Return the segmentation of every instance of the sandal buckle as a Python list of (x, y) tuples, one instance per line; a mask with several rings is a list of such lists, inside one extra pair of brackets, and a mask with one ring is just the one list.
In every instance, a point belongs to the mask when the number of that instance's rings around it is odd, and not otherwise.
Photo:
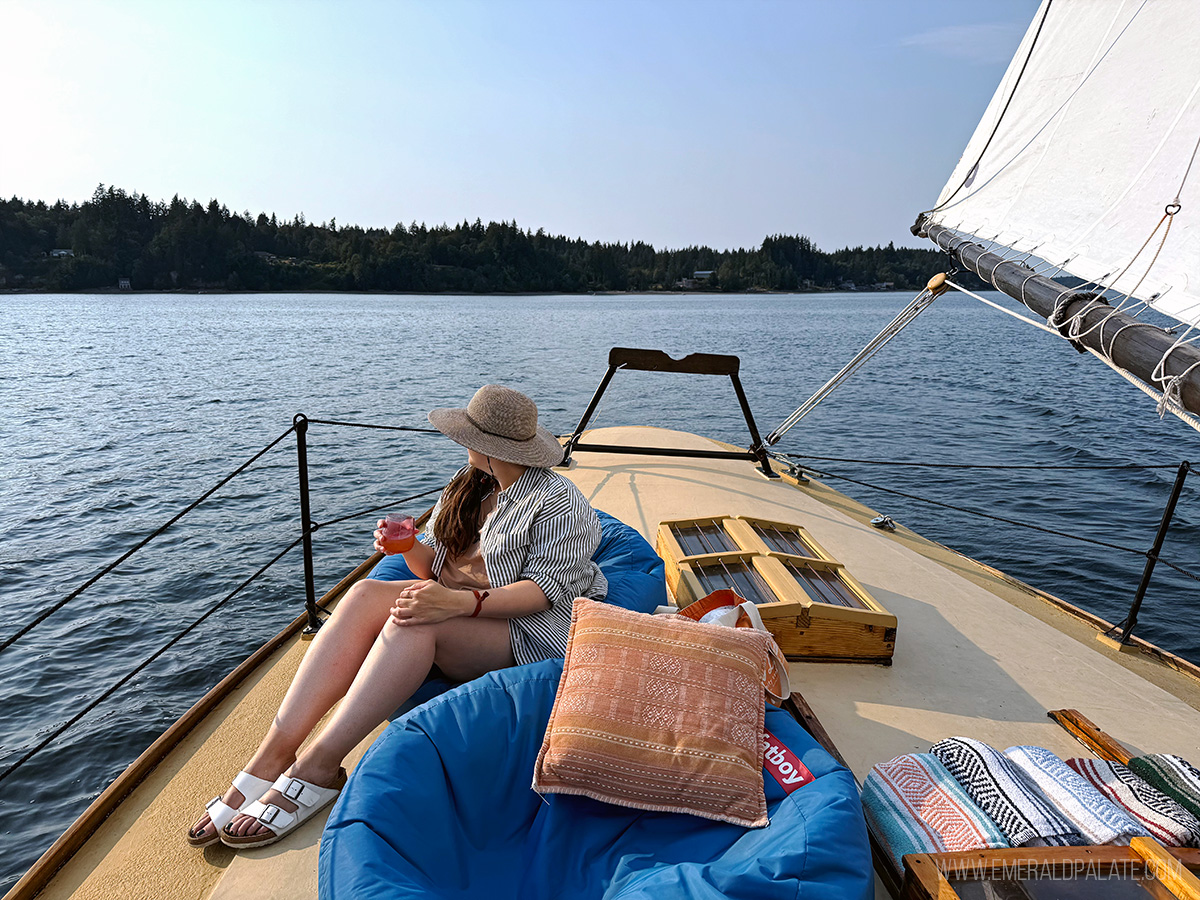
[(270, 825), (282, 810), (278, 807), (273, 805), (269, 805), (258, 818), (261, 823), (266, 825)]
[(293, 778), (285, 789), (281, 792), (284, 797), (296, 803), (305, 790), (305, 784), (298, 779)]

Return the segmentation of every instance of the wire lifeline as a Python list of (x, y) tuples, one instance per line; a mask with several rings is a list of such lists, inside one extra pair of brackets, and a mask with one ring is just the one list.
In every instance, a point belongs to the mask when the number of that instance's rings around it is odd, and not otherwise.
[(308, 418), (307, 421), (311, 424), (319, 424), (348, 427), (408, 432), (435, 434), (442, 434), (435, 429), (406, 426), (391, 426), (375, 424), (338, 421)]
[(775, 456), (790, 459), (805, 459), (875, 465), (918, 467), (944, 469), (1034, 470), (1137, 470), (1176, 469), (1177, 465), (1167, 464), (1144, 465), (1140, 464), (1104, 465), (1052, 465), (1030, 464), (1017, 465), (979, 464), (955, 464), (843, 458), (787, 453), (774, 453)]
[(293, 549), (300, 544), (306, 535), (311, 533), (311, 529), (301, 535), (231, 592), (219, 601), (158, 650), (95, 699), (23, 756), (15, 763), (0, 774), (0, 784), (38, 753), (81, 720), (84, 716), (126, 684), (207, 619)]
[(1200, 575), (1192, 572), (1170, 562), (1160, 558), (1156, 561), (1158, 565), (1163, 565), (1187, 577), (1200, 582)]
[(52, 605), (11, 636), (0, 642), (0, 653), (2, 653), (69, 602), (77, 597), (103, 577), (110, 573), (156, 537), (163, 533), (206, 499), (246, 469), (282, 441), (296, 429), (293, 425), (253, 456), (249, 460), (202, 495), (179, 513), (142, 540), (116, 560), (107, 566), (63, 599)]
[(1107, 542), (1068, 533), (977, 511), (883, 487), (842, 475), (831, 473), (825, 473), (826, 477), (836, 478), (860, 485), (871, 489), (967, 514), (1073, 540), (1091, 544), (1144, 557), (1149, 556), (1147, 551), (1114, 544)]
[(313, 532), (324, 527), (337, 524), (390, 508), (443, 491), (443, 486), (377, 506), (343, 516), (324, 522), (316, 523), (312, 529)]
[(140, 664), (25, 755), (0, 775), (0, 782), (76, 724), (88, 713), (118, 690), (206, 620), (210, 616), (241, 592), (303, 541), (305, 537), (314, 533), (320, 528), (339, 523), (389, 507), (425, 497), (445, 489), (441, 487), (395, 500), (382, 506), (354, 513), (321, 523), (315, 523), (269, 561), (157, 651)]

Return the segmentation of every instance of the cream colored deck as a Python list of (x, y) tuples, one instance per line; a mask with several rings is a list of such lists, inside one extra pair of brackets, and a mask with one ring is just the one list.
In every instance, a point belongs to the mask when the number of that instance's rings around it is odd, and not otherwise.
[[(261, 897), (316, 898), (318, 848), (326, 813), (319, 814), (278, 845), (236, 853), (220, 844), (199, 851), (186, 844), (185, 832), (202, 812), (205, 801), (223, 791), (263, 737), (309, 644), (297, 638), (271, 656), (268, 662), (219, 705), (123, 803), (39, 895), (39, 900), (70, 897), (79, 900), (201, 900), (208, 897), (252, 898)], [(349, 770), (381, 730), (382, 726), (352, 753), (346, 764)]]
[[(899, 621), (893, 666), (792, 663), (792, 684), (804, 694), (860, 781), (873, 764), (899, 754), (927, 750), (932, 742), (950, 735), (969, 735), (1003, 748), (1015, 744), (1039, 744), (1067, 756), (1088, 755), (1082, 746), (1045, 716), (1048, 709), (1076, 707), (1134, 751), (1174, 752), (1193, 759), (1200, 757), (1200, 713), (1180, 696), (1196, 701), (1195, 681), (1157, 665), (1141, 663), (1158, 685), (1134, 670), (1139, 665), (1094, 642), (1094, 631), (968, 561), (909, 534), (887, 535), (864, 523), (869, 512), (820, 485), (809, 489), (767, 480), (746, 462), (580, 453), (570, 474), (593, 504), (632, 525), (652, 542), (660, 520), (719, 514), (759, 516), (803, 524)], [(597, 443), (713, 449), (713, 443), (693, 435), (647, 428), (612, 428), (588, 434)]]
[[(890, 536), (865, 524), (873, 512), (820, 484), (804, 488), (766, 479), (747, 462), (580, 453), (569, 473), (593, 504), (635, 527), (652, 542), (660, 520), (714, 514), (748, 514), (803, 524), (900, 620), (894, 665), (792, 664), (792, 684), (804, 694), (861, 781), (871, 764), (901, 753), (927, 750), (930, 743), (948, 735), (970, 735), (1001, 747), (1019, 743), (1040, 744), (1062, 755), (1086, 755), (1082, 747), (1045, 717), (1048, 708), (1077, 707), (1131, 749), (1171, 752), (1200, 759), (1200, 692), (1194, 679), (1153, 662), (1105, 650), (1093, 639), (1096, 631), (999, 575), (903, 529)], [(242, 685), (139, 786), (40, 896), (50, 898), (199, 898), (316, 897), (317, 846), (324, 815), (278, 845), (236, 855), (220, 846), (201, 852), (187, 846), (182, 836), (209, 797), (223, 789), (265, 730), (307, 646), (294, 640)], [(604, 443), (713, 449), (714, 443), (692, 435), (649, 428), (612, 428), (591, 432), (589, 439)]]

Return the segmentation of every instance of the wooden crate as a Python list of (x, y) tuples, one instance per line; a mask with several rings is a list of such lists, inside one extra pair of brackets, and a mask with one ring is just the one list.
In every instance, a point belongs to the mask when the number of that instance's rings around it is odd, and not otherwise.
[(891, 664), (898, 621), (800, 525), (750, 517), (718, 515), (661, 522), (656, 537), (656, 550), (665, 561), (668, 587), (680, 607), (708, 595), (714, 589), (731, 588), (753, 602), (787, 658), (811, 661), (847, 661)]

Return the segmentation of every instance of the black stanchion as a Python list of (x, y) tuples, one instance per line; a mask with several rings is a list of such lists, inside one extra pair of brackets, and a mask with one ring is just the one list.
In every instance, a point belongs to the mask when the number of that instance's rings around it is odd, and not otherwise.
[(1125, 619), (1112, 630), (1121, 629), (1120, 644), (1127, 644), (1137, 621), (1137, 617), (1168, 530), (1184, 483), (1190, 468), (1189, 461), (1183, 461), (1178, 468), (1176, 479), (1153, 545), (1147, 553), (1147, 560), (1142, 577), (1129, 612)]
[(306, 436), (309, 420), (302, 414), (297, 414), (293, 421), (297, 439), (297, 453), (300, 505), (300, 515), (303, 532), (303, 548), (306, 596), (306, 609), (308, 622), (302, 634), (305, 639), (310, 639), (315, 635), (321, 624), (317, 614), (312, 544), (311, 536), (316, 524), (311, 519), (308, 473)]

